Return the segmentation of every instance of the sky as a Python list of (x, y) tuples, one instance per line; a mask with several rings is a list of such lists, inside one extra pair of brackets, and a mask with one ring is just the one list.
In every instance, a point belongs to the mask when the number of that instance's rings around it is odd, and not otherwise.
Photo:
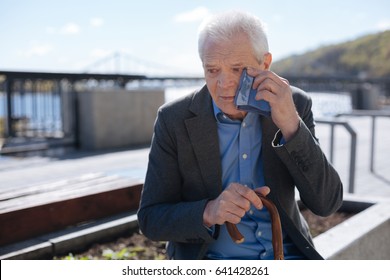
[(17, 71), (73, 72), (112, 72), (125, 73), (145, 71), (151, 74), (161, 71), (168, 73), (194, 74), (203, 73), (197, 50), (197, 30), (203, 19), (212, 14), (234, 9), (250, 12), (259, 17), (266, 24), (270, 49), (275, 61), (293, 54), (298, 54), (323, 46), (355, 39), (360, 36), (390, 29), (390, 0), (326, 0), (322, 1), (310, 0), (281, 0), (277, 1), (249, 0), (198, 0), (167, 0), (163, 1), (151, 0), (112, 0), (108, 1), (96, 0), (68, 0), (64, 1), (48, 0), (0, 0), (0, 70)]

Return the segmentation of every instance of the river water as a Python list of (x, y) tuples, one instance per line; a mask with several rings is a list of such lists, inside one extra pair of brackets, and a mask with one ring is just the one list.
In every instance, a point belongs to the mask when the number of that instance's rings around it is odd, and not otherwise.
[[(22, 96), (17, 94), (13, 99), (13, 117), (28, 120), (28, 124), (31, 129), (50, 131), (54, 132), (62, 130), (62, 122), (60, 96), (56, 94), (40, 93), (32, 94), (27, 92)], [(309, 93), (313, 101), (313, 109), (314, 117), (317, 118), (332, 116), (343, 112), (347, 112), (352, 109), (351, 96), (347, 93), (331, 93), (321, 92)], [(187, 94), (199, 88), (201, 86), (192, 86), (190, 87), (168, 87), (165, 92), (165, 101), (169, 102), (177, 98)], [(6, 114), (6, 101), (5, 94), (0, 92), (0, 124), (4, 125), (4, 121)]]

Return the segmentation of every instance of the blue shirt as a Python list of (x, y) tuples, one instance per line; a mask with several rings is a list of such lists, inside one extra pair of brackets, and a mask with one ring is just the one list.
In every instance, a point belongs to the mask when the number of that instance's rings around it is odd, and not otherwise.
[[(215, 117), (217, 121), (219, 140), (219, 144), (222, 167), (222, 186), (224, 190), (231, 182), (238, 182), (253, 189), (265, 185), (263, 172), (262, 149), (262, 137), (260, 115), (249, 112), (243, 120), (232, 120), (221, 111), (213, 102)], [(210, 245), (206, 256), (212, 259), (273, 259), (271, 219), (269, 214), (265, 207), (261, 210), (256, 209), (252, 204), (250, 209), (236, 226), (245, 238), (244, 242), (240, 244), (234, 243), (228, 233), (225, 225), (221, 225), (221, 227), (218, 239)], [(294, 245), (290, 244), (283, 244), (289, 247)]]

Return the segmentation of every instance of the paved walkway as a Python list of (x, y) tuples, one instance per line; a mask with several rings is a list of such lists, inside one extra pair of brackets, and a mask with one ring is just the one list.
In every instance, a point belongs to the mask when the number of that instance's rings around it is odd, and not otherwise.
[[(66, 179), (90, 173), (115, 174), (122, 176), (140, 179), (145, 177), (149, 148), (101, 153), (76, 152), (60, 159), (38, 157), (26, 158), (16, 158), (0, 157), (0, 192), (5, 190), (19, 188)], [(375, 158), (375, 173), (369, 172), (370, 160), (371, 119), (367, 117), (345, 117), (358, 134), (355, 181), (354, 193), (363, 196), (390, 198), (390, 118), (377, 118)], [(348, 192), (349, 172), (350, 136), (343, 127), (335, 127), (334, 156), (334, 165), (339, 172), (345, 187), (345, 192)], [(330, 127), (325, 124), (317, 124), (317, 135), (325, 152), (329, 158), (330, 135)]]

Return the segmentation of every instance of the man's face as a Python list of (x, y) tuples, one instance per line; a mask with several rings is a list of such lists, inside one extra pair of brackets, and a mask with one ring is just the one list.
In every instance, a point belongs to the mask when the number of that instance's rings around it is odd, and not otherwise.
[(247, 113), (236, 109), (234, 102), (236, 91), (239, 84), (239, 80), (243, 69), (247, 67), (251, 67), (257, 69), (266, 69), (270, 66), (263, 63), (259, 63), (254, 54), (252, 46), (246, 35), (239, 35), (230, 40), (225, 40), (222, 42), (217, 42), (207, 39), (204, 45), (203, 58), (203, 65), (206, 83), (212, 98), (217, 106), (227, 115), (233, 119), (242, 119)]

